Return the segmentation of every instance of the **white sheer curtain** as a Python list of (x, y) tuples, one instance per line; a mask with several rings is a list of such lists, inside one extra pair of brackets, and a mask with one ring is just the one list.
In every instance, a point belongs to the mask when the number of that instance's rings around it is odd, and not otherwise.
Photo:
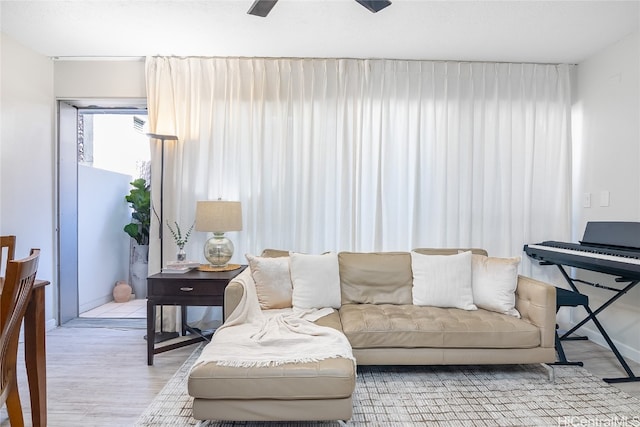
[[(150, 130), (155, 133), (178, 135), (178, 143), (167, 144), (165, 178), (165, 218), (187, 226), (193, 221), (196, 201), (208, 199), (241, 200), (243, 208), (244, 231), (229, 234), (237, 247), (234, 262), (243, 263), (245, 253), (257, 254), (267, 247), (317, 253), (329, 250), (379, 251), (411, 249), (415, 247), (485, 247), (494, 256), (521, 255), (524, 243), (551, 239), (568, 240), (570, 235), (570, 75), (568, 65), (436, 62), (391, 60), (206, 58), (151, 57), (146, 62)], [(202, 260), (201, 249), (207, 236), (197, 233), (186, 248), (190, 259)], [(159, 200), (159, 142), (152, 151), (154, 200)], [(158, 239), (151, 239), (151, 270), (157, 257)], [(165, 239), (165, 263), (175, 249), (170, 239)], [(531, 265), (524, 260), (524, 273), (530, 273)]]

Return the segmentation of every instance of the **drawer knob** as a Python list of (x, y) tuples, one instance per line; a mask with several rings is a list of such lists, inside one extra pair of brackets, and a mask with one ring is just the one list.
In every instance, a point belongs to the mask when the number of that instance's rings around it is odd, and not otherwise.
[(180, 290), (185, 292), (189, 292), (193, 290), (193, 287), (181, 287)]

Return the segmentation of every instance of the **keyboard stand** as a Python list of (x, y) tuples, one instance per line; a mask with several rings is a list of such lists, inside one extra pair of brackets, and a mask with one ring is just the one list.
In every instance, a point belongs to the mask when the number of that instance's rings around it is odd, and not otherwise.
[[(588, 304), (582, 305), (589, 315), (560, 337), (558, 341), (567, 338), (578, 329), (591, 320), (596, 326), (628, 376), (619, 378), (602, 378), (606, 383), (614, 383), (635, 382), (640, 381), (640, 377), (635, 375), (621, 354), (596, 316), (616, 301), (639, 283), (640, 280), (630, 280), (622, 278), (615, 279), (618, 282), (629, 282), (624, 288), (620, 289), (615, 288), (571, 278), (566, 272), (562, 265), (556, 264), (565, 279), (573, 291), (579, 293), (576, 282), (587, 284), (599, 288), (605, 289), (615, 293), (610, 299), (594, 311), (592, 311)], [(545, 264), (552, 264), (547, 262), (542, 262)]]

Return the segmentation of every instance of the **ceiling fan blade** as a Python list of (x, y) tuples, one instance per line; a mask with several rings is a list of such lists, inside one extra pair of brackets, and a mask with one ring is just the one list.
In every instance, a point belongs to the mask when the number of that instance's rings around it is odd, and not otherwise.
[(370, 11), (374, 13), (375, 13), (390, 5), (391, 5), (391, 1), (387, 0), (355, 0)]
[(247, 13), (253, 15), (262, 17), (266, 17), (277, 2), (277, 0), (255, 0)]

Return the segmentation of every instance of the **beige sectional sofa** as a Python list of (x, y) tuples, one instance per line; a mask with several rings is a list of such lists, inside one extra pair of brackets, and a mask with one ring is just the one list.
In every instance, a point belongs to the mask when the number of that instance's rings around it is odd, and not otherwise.
[[(341, 300), (341, 306), (315, 323), (339, 329), (347, 337), (358, 365), (418, 365), (515, 364), (550, 363), (555, 361), (554, 335), (555, 325), (555, 287), (518, 275), (515, 293), (515, 307), (520, 317), (479, 308), (475, 310), (413, 305), (412, 290), (413, 283), (412, 254), (407, 252), (363, 253), (338, 253)], [(347, 419), (351, 418), (351, 394), (355, 386), (355, 371), (347, 359), (328, 359), (317, 362), (257, 368), (233, 368), (205, 365), (191, 371), (188, 390), (194, 398), (194, 418), (199, 419), (244, 420), (306, 420)], [(243, 286), (256, 285), (249, 268), (228, 285), (225, 295), (225, 319), (235, 309), (243, 294)], [(455, 255), (465, 250), (486, 257), (486, 251), (479, 249), (415, 249), (415, 253), (430, 255)], [(265, 250), (263, 257), (288, 256), (286, 251)]]

